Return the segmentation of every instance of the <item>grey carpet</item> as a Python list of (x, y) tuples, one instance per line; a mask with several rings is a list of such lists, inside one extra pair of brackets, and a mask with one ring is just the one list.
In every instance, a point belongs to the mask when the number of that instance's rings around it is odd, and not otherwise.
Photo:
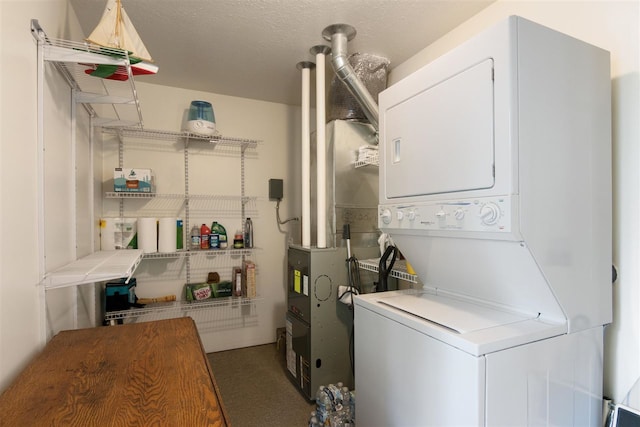
[(207, 354), (208, 358), (232, 427), (280, 426), (278, 427), (307, 427), (311, 411), (315, 410), (315, 403), (307, 400), (294, 386), (286, 375), (284, 348), (276, 349), (276, 343)]

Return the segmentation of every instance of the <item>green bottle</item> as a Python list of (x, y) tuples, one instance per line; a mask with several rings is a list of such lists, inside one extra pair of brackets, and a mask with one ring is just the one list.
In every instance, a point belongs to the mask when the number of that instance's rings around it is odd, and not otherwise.
[(183, 249), (183, 220), (181, 219), (177, 219), (176, 227), (177, 229), (176, 247), (178, 250)]
[(222, 249), (226, 249), (228, 246), (227, 236), (226, 229), (222, 225), (217, 222), (213, 221), (211, 228), (211, 232), (212, 234), (216, 234), (220, 237), (218, 238), (219, 244), (219, 248)]

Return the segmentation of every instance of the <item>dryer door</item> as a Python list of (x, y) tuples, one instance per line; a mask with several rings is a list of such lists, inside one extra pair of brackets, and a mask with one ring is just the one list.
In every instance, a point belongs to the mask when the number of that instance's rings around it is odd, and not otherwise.
[(405, 98), (398, 101), (393, 86), (386, 91), (385, 98), (393, 99), (394, 104), (389, 105), (381, 100), (381, 110), (383, 125), (384, 150), (383, 159), (386, 176), (384, 192), (387, 198), (396, 198), (491, 188), (494, 184), (494, 104), (493, 59), (486, 60), (449, 77), (430, 87), (416, 88)]

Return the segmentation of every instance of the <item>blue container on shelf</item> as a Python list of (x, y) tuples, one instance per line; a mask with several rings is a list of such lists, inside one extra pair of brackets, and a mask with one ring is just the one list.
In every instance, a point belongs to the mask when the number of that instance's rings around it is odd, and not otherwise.
[(135, 292), (136, 282), (135, 278), (121, 278), (107, 283), (105, 284), (105, 312), (126, 310), (132, 307), (136, 302), (136, 297)]

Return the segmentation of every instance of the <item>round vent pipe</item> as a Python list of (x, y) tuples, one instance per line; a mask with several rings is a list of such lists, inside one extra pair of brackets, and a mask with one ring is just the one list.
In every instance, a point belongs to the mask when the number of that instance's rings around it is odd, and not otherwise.
[(316, 180), (317, 220), (317, 248), (327, 248), (327, 237), (326, 232), (327, 228), (326, 219), (327, 200), (326, 189), (327, 170), (326, 169), (326, 134), (324, 125), (326, 121), (325, 96), (325, 56), (331, 51), (328, 46), (320, 45), (310, 48), (310, 53), (316, 56), (316, 154), (317, 176)]
[(335, 73), (347, 87), (349, 91), (359, 103), (372, 126), (378, 131), (378, 105), (362, 82), (358, 77), (348, 61), (348, 57), (347, 42), (353, 39), (356, 34), (355, 28), (347, 24), (335, 24), (327, 27), (323, 30), (322, 35), (325, 40), (331, 41), (332, 63)]
[(302, 115), (302, 148), (301, 153), (302, 175), (302, 245), (308, 247), (311, 245), (311, 217), (310, 208), (311, 204), (310, 200), (310, 72), (316, 65), (312, 62), (304, 61), (297, 64), (297, 69), (302, 71), (302, 97), (301, 101)]

